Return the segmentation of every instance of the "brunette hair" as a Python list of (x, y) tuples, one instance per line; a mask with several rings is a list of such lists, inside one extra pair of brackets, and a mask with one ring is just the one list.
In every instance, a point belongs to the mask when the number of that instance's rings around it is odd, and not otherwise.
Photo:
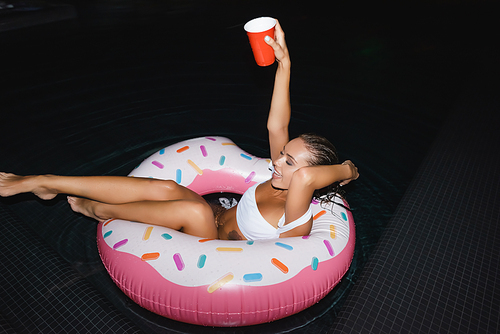
[[(299, 136), (299, 138), (303, 140), (305, 146), (311, 154), (308, 163), (313, 166), (316, 165), (333, 165), (339, 163), (338, 154), (336, 148), (329, 140), (322, 136), (311, 133), (307, 133)], [(335, 182), (321, 189), (317, 189), (313, 194), (313, 198), (318, 200), (323, 196), (327, 195), (320, 200), (331, 202), (334, 202), (333, 198), (337, 195), (343, 198), (343, 191), (340, 190), (339, 182)]]

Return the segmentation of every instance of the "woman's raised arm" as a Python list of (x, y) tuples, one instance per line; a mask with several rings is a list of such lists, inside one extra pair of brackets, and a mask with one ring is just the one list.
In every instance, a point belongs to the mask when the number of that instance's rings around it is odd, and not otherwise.
[(274, 160), (278, 158), (280, 152), (289, 140), (288, 127), (290, 119), (291, 111), (289, 88), (291, 63), (287, 47), (285, 41), (284, 33), (278, 21), (275, 28), (275, 34), (274, 39), (266, 36), (266, 43), (270, 45), (274, 50), (276, 59), (278, 63), (275, 80), (273, 94), (268, 119), (267, 126), (269, 133), (269, 140), (271, 155), (271, 159)]

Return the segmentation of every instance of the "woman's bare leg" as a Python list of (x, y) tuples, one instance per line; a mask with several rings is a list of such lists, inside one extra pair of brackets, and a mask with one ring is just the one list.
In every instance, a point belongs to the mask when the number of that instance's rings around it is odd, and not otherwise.
[(161, 180), (146, 178), (141, 178), (114, 176), (97, 176), (73, 177), (49, 175), (29, 176), (19, 176), (12, 174), (4, 173), (0, 173), (0, 196), (11, 196), (20, 193), (27, 192), (31, 192), (43, 199), (51, 199), (60, 193), (68, 194), (87, 198), (104, 203), (115, 204), (119, 204), (142, 201), (158, 201), (182, 199), (186, 199), (201, 200), (201, 196), (171, 180)]
[(0, 196), (10, 196), (25, 192), (32, 192), (43, 199), (50, 199), (61, 193), (84, 197), (89, 199), (69, 197), (68, 200), (73, 210), (100, 221), (115, 218), (163, 226), (182, 231), (189, 234), (206, 238), (217, 238), (218, 234), (212, 210), (206, 201), (201, 196), (171, 180), (109, 176), (72, 177), (48, 175), (23, 177), (12, 174), (0, 173)]
[(108, 204), (80, 198), (72, 197), (68, 197), (68, 201), (74, 211), (78, 212), (90, 217), (101, 221), (113, 218), (128, 220), (167, 227), (189, 234), (204, 238), (210, 238), (214, 239), (218, 237), (218, 232), (216, 227), (212, 210), (206, 202), (195, 200), (148, 201), (135, 202), (123, 204)]

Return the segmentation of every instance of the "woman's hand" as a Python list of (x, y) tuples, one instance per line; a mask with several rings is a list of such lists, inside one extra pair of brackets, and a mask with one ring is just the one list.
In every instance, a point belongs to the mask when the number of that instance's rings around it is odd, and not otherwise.
[(266, 36), (265, 42), (273, 48), (275, 55), (277, 61), (282, 64), (289, 64), (290, 62), (289, 53), (286, 45), (284, 32), (281, 27), (277, 19), (276, 21), (275, 32), (274, 40), (271, 36)]
[(359, 175), (358, 168), (349, 160), (347, 160), (343, 162), (342, 165), (345, 165), (349, 167), (352, 175), (350, 178), (342, 180), (340, 183), (340, 186), (343, 186), (349, 183), (350, 181), (355, 180), (359, 177)]

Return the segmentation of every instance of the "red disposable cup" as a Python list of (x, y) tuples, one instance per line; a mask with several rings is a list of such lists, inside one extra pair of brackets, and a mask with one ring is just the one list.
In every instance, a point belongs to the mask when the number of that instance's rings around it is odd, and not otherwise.
[(249, 21), (245, 24), (244, 28), (247, 33), (254, 56), (256, 61), (259, 66), (267, 66), (273, 64), (275, 60), (274, 49), (265, 42), (264, 38), (267, 36), (274, 38), (274, 33), (276, 22), (275, 18), (267, 17), (260, 17)]

